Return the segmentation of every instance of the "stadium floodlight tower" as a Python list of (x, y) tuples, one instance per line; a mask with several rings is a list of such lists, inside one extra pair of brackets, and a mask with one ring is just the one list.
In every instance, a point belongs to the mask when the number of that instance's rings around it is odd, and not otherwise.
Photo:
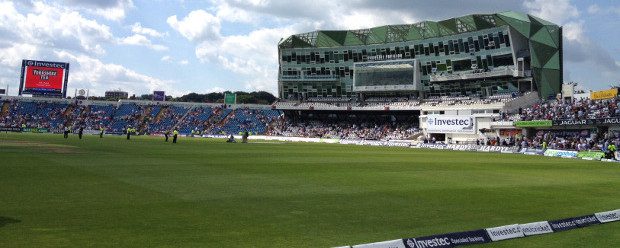
[(426, 97), (439, 96), (487, 96), (499, 93), (537, 91), (541, 97), (546, 98), (561, 92), (562, 76), (562, 28), (548, 21), (530, 15), (513, 12), (503, 12), (494, 14), (475, 14), (439, 21), (425, 21), (413, 24), (391, 25), (355, 30), (326, 31), (322, 30), (292, 35), (283, 39), (278, 45), (279, 59), (279, 74), (278, 79), (279, 97), (284, 99), (310, 97), (343, 97), (381, 95), (401, 95)]

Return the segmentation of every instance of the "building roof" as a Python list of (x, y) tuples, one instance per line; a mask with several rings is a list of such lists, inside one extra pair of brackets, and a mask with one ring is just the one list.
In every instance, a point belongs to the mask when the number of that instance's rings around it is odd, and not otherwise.
[[(559, 26), (548, 21), (529, 15), (511, 11), (492, 14), (476, 14), (453, 18), (436, 22), (432, 21), (423, 21), (415, 24), (389, 25), (357, 30), (319, 30), (311, 32), (292, 35), (282, 40), (278, 45), (280, 49), (287, 48), (313, 48), (380, 44), (409, 41), (419, 40), (470, 32), (508, 25), (526, 37), (537, 38), (538, 42), (557, 48), (560, 41), (553, 38), (558, 36), (548, 34), (559, 30)], [(548, 29), (543, 32), (538, 32), (542, 29)]]

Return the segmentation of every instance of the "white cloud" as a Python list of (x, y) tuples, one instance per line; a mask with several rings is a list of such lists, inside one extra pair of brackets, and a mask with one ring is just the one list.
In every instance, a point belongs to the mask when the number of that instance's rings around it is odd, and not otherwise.
[(227, 90), (231, 90), (229, 89), (225, 89), (221, 87), (219, 87), (215, 86), (217, 87), (212, 87), (208, 89), (206, 89), (206, 92), (223, 92)]
[(581, 42), (583, 42), (587, 40), (587, 39), (584, 34), (584, 21), (573, 21), (566, 23), (563, 27), (563, 34), (564, 38), (570, 41)]
[(139, 34), (135, 34), (131, 36), (129, 36), (124, 38), (119, 41), (120, 44), (129, 45), (145, 46), (145, 47), (158, 51), (163, 51), (168, 50), (168, 47), (162, 45), (156, 44), (152, 44), (152, 43), (148, 38), (143, 35)]
[(189, 64), (189, 60), (186, 59), (175, 61), (175, 59), (168, 55), (161, 57), (160, 61), (168, 63), (175, 63), (181, 65), (187, 65)]
[(600, 14), (605, 14), (620, 15), (620, 7), (614, 6), (607, 6), (603, 8), (602, 8), (596, 4), (592, 4), (594, 5), (590, 5), (587, 10), (589, 14), (593, 15)]
[[(247, 90), (268, 90), (275, 93), (277, 86), (277, 44), (281, 37), (295, 33), (295, 26), (287, 26), (289, 27), (266, 29), (266, 28), (253, 31), (246, 35), (228, 36), (222, 37), (222, 42), (219, 44), (208, 43), (197, 46), (197, 54), (201, 60), (207, 60), (214, 59), (222, 66), (238, 75), (243, 75), (246, 77), (244, 84)], [(209, 52), (200, 53), (205, 46), (212, 47), (216, 47), (216, 49), (208, 49)]]
[(202, 62), (209, 63), (214, 62), (239, 76), (240, 83), (244, 84), (248, 90), (268, 90), (275, 93), (277, 86), (277, 44), (280, 39), (296, 32), (301, 25), (293, 25), (280, 28), (263, 28), (252, 31), (245, 35), (233, 35), (225, 36), (220, 33), (221, 23), (220, 17), (211, 14), (203, 10), (194, 10), (180, 20), (175, 16), (168, 17), (168, 23), (171, 27), (188, 40), (196, 44), (195, 55)]
[(163, 33), (151, 28), (143, 27), (138, 21), (131, 26), (131, 31), (135, 34), (139, 34), (152, 37), (155, 38), (161, 38), (167, 35), (165, 34), (167, 33)]
[(529, 10), (533, 15), (558, 24), (562, 24), (566, 21), (572, 18), (575, 18), (579, 16), (579, 12), (577, 7), (571, 4), (570, 0), (528, 0), (523, 3), (525, 8)]
[(154, 44), (147, 36), (154, 38), (163, 38), (166, 34), (156, 31), (155, 29), (143, 27), (138, 21), (131, 26), (131, 30), (133, 35), (123, 38), (119, 40), (119, 44), (128, 45), (144, 46), (150, 49), (157, 51), (165, 51), (169, 49), (169, 48), (163, 45), (158, 44)]
[[(0, 85), (5, 84), (11, 85), (11, 94), (16, 94), (20, 71), (21, 59), (33, 59), (70, 62), (71, 70), (68, 88), (69, 93), (76, 88), (90, 89), (92, 94), (102, 94), (105, 90), (113, 88), (123, 88), (136, 93), (150, 92), (155, 89), (164, 89), (174, 94), (181, 94), (179, 90), (174, 88), (175, 82), (148, 76), (115, 63), (105, 63), (95, 57), (105, 54), (104, 45), (124, 42), (128, 44), (149, 45), (143, 36), (132, 36), (121, 39), (115, 38), (109, 27), (94, 20), (85, 17), (77, 11), (72, 9), (42, 2), (34, 2), (30, 5), (17, 7), (11, 2), (1, 1), (0, 6)], [(164, 49), (155, 45), (150, 44), (152, 49)]]
[(221, 20), (232, 22), (245, 23), (256, 23), (258, 16), (243, 9), (237, 8), (230, 5), (225, 0), (216, 5), (216, 17)]
[(104, 42), (108, 42), (113, 40), (113, 35), (107, 25), (100, 24), (93, 20), (87, 19), (78, 12), (45, 4), (41, 2), (34, 2), (32, 12), (26, 15), (19, 13), (11, 2), (0, 2), (0, 34), (2, 34), (1, 40), (8, 40), (15, 42), (27, 43), (43, 47), (58, 49), (65, 49), (83, 52), (99, 54), (106, 52), (100, 44)]
[(70, 6), (74, 6), (79, 7), (89, 12), (100, 16), (106, 19), (114, 21), (120, 21), (124, 19), (126, 15), (128, 10), (135, 7), (132, 0), (64, 0)]
[(166, 55), (167, 56), (164, 56), (159, 60), (164, 62), (168, 62), (172, 61), (172, 58), (170, 56)]
[(589, 14), (596, 14), (600, 11), (600, 7), (596, 4), (592, 4), (594, 5), (590, 5), (587, 10)]
[(216, 17), (204, 10), (196, 10), (191, 12), (181, 20), (178, 20), (176, 15), (171, 16), (167, 19), (167, 23), (184, 37), (193, 42), (200, 42), (206, 40), (215, 40), (219, 38), (220, 34), (220, 20)]
[(70, 62), (72, 66), (69, 80), (71, 88), (79, 88), (90, 89), (92, 93), (102, 95), (104, 90), (121, 88), (128, 91), (133, 94), (141, 94), (155, 90), (163, 90), (173, 95), (180, 95), (183, 93), (175, 86), (175, 82), (168, 80), (163, 80), (142, 74), (130, 69), (128, 69), (121, 65), (110, 63), (105, 63), (97, 59), (84, 55), (75, 55), (65, 51), (55, 52), (55, 56), (61, 60)]

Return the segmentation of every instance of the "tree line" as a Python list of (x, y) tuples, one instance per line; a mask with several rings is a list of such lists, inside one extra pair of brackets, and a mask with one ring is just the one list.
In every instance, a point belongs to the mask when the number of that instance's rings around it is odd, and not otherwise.
[[(188, 102), (211, 103), (224, 103), (224, 95), (230, 93), (236, 94), (236, 100), (237, 104), (269, 104), (273, 103), (277, 99), (274, 95), (268, 92), (264, 91), (247, 92), (241, 91), (237, 91), (233, 92), (229, 91), (223, 92), (215, 92), (203, 94), (195, 93), (191, 93), (178, 97), (166, 96), (166, 101), (181, 102)], [(153, 94), (143, 94), (139, 96), (133, 95), (129, 97), (129, 100), (153, 100)], [(88, 98), (91, 100), (115, 100), (113, 99), (107, 99), (104, 97), (97, 97), (93, 96)]]

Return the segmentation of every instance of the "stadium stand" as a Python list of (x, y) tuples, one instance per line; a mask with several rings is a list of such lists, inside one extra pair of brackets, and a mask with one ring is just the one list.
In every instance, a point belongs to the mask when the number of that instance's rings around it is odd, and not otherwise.
[(222, 126), (221, 130), (228, 134), (237, 134), (244, 131), (247, 131), (254, 134), (259, 133), (265, 133), (267, 127), (270, 122), (281, 114), (278, 110), (264, 109), (251, 109), (245, 108), (234, 110), (230, 115), (230, 117), (226, 123)]
[(529, 108), (525, 108), (519, 116), (521, 120), (580, 120), (602, 118), (616, 116), (620, 116), (620, 110), (618, 107), (618, 103), (620, 102), (620, 98), (616, 97), (617, 98), (602, 100), (579, 99), (569, 100), (553, 101), (535, 105)]
[(14, 101), (5, 102), (7, 110), (5, 114), (2, 117), (2, 126), (18, 127), (22, 126), (51, 129), (55, 129), (64, 124), (63, 114), (67, 105), (63, 103), (33, 102), (25, 102), (12, 100)]
[[(567, 121), (569, 128), (564, 128), (556, 129), (552, 128), (536, 129), (536, 133), (529, 138), (523, 138), (517, 141), (515, 145), (520, 147), (537, 148), (548, 148), (555, 149), (584, 151), (589, 150), (602, 151), (606, 151), (609, 144), (620, 145), (620, 132), (616, 130), (610, 130), (602, 129), (602, 132), (593, 131), (594, 124), (587, 124), (586, 120), (601, 120), (607, 118), (620, 117), (620, 108), (617, 107), (620, 100), (619, 96), (614, 98), (601, 100), (593, 100), (588, 98), (565, 100), (554, 100), (542, 102), (520, 110), (519, 113), (511, 114), (502, 114), (501, 119), (507, 121), (529, 121), (536, 120)], [(577, 124), (579, 125), (573, 125), (569, 123)]]
[(179, 128), (179, 132), (182, 134), (189, 134), (193, 131), (203, 133), (205, 129), (205, 124), (213, 114), (213, 109), (208, 106), (199, 106), (190, 110), (185, 118), (178, 124)]
[[(306, 109), (312, 107), (316, 109), (337, 110), (341, 109), (382, 110), (387, 107), (393, 110), (464, 108), (468, 109), (480, 106), (508, 105), (519, 101), (532, 103), (512, 113), (504, 112), (493, 116), (494, 123), (506, 123), (511, 126), (514, 121), (544, 120), (561, 121), (573, 121), (620, 117), (619, 98), (600, 100), (583, 99), (563, 100), (553, 100), (533, 103), (529, 100), (536, 98), (536, 92), (521, 93), (503, 93), (484, 97), (474, 96), (453, 96), (431, 97), (424, 99), (405, 97), (373, 97), (366, 99), (360, 99), (353, 97), (312, 97), (302, 101), (278, 101), (271, 106), (228, 108), (224, 105), (208, 104), (137, 102), (76, 101), (66, 100), (39, 100), (15, 97), (2, 99), (0, 117), (0, 127), (21, 127), (49, 129), (50, 132), (59, 132), (66, 126), (75, 129), (83, 127), (87, 130), (97, 130), (103, 126), (108, 133), (120, 134), (129, 126), (136, 127), (141, 134), (160, 134), (176, 127), (183, 135), (196, 134), (218, 135), (227, 134), (238, 134), (245, 131), (255, 134), (260, 134), (295, 137), (384, 140), (417, 140), (431, 143), (430, 137), (424, 137), (418, 123), (375, 118), (344, 120), (290, 118), (283, 116), (283, 110)], [(596, 150), (605, 151), (610, 143), (620, 146), (620, 131), (613, 130), (592, 131), (590, 127), (574, 127), (569, 129), (551, 129), (537, 128), (527, 137), (521, 133), (500, 136), (493, 134), (482, 137), (472, 142), (483, 145), (502, 146), (514, 146), (522, 148), (544, 148), (578, 150)]]
[(365, 121), (319, 121), (315, 120), (309, 121), (301, 121), (287, 120), (283, 117), (275, 120), (271, 130), (267, 133), (270, 135), (318, 138), (358, 139), (379, 140), (402, 140), (409, 139), (419, 133), (419, 129), (410, 124), (401, 123), (397, 124), (386, 121), (377, 120)]
[[(152, 120), (152, 121), (145, 124), (146, 128), (145, 132), (151, 134), (156, 134), (165, 132), (166, 130), (170, 130), (174, 128), (178, 121), (187, 114), (189, 109), (184, 106), (166, 106), (161, 108), (161, 110), (157, 112), (156, 116)], [(153, 112), (152, 110), (149, 116), (152, 116)]]

